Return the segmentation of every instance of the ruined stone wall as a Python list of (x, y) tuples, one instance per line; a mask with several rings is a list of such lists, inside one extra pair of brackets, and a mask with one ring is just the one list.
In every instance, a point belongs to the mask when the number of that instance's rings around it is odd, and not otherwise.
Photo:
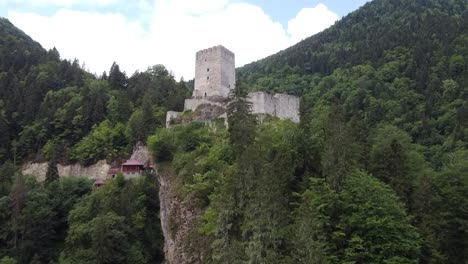
[(183, 112), (169, 111), (168, 111), (166, 115), (166, 127), (170, 127), (171, 123), (170, 123), (172, 119), (177, 119), (182, 113)]
[(281, 119), (289, 119), (297, 123), (300, 121), (300, 117), (299, 110), (300, 100), (298, 97), (285, 94), (275, 94), (274, 97), (276, 108), (276, 116)]
[(271, 95), (265, 92), (255, 92), (248, 94), (248, 99), (252, 104), (252, 113), (255, 114), (265, 115), (266, 114), (283, 119), (289, 119), (296, 123), (299, 122), (299, 107), (300, 101), (298, 97), (293, 96), (285, 94), (279, 94)]
[(214, 102), (210, 100), (206, 99), (185, 99), (184, 107), (184, 111), (189, 111), (187, 110), (195, 111), (198, 107), (199, 106), (205, 104), (215, 105), (223, 107), (225, 105), (223, 104), (218, 102)]
[(257, 114), (268, 114), (274, 116), (275, 116), (275, 104), (272, 96), (264, 92), (254, 92), (248, 94), (248, 99), (252, 104), (252, 113)]
[(196, 53), (195, 84), (193, 95), (194, 98), (218, 97), (227, 97), (230, 91), (235, 86), (235, 57), (233, 53), (222, 46), (216, 46), (211, 48), (200, 51)]

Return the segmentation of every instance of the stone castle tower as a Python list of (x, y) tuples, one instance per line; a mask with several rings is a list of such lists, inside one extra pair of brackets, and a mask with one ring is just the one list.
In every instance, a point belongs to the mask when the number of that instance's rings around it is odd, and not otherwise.
[[(192, 97), (185, 99), (184, 106), (184, 112), (189, 114), (184, 116), (182, 112), (168, 111), (166, 117), (166, 127), (170, 127), (174, 125), (192, 122), (202, 122), (209, 123), (214, 120), (224, 119), (224, 122), (227, 127), (227, 117), (226, 108), (229, 103), (227, 99), (230, 92), (235, 86), (236, 81), (235, 70), (235, 54), (219, 44), (218, 46), (202, 50), (196, 53), (195, 82)], [(272, 95), (265, 92), (254, 92), (248, 94), (248, 99), (252, 104), (252, 113), (256, 114), (262, 121), (264, 116), (269, 116), (276, 117), (280, 119), (288, 119), (297, 123), (300, 119), (299, 109), (300, 101), (298, 97), (285, 94), (278, 94)]]
[(195, 81), (192, 98), (220, 99), (227, 98), (231, 89), (233, 89), (235, 85), (235, 54), (219, 44), (218, 46), (198, 51), (196, 54)]

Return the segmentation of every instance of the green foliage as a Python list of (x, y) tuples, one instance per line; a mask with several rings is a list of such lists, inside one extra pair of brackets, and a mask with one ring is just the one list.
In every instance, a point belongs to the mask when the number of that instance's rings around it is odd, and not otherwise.
[(12, 186), (15, 173), (15, 167), (10, 161), (6, 161), (0, 168), (0, 197), (4, 196), (9, 194), (11, 186)]
[(136, 179), (128, 181), (116, 179), (107, 181), (105, 185), (95, 190), (88, 196), (79, 202), (70, 213), (69, 220), (70, 228), (65, 243), (64, 250), (61, 255), (61, 262), (66, 263), (128, 263), (133, 260), (139, 263), (154, 263), (162, 260), (162, 237), (159, 220), (159, 202), (157, 198), (157, 186), (153, 179), (149, 177)]
[(341, 207), (342, 213), (339, 218), (338, 230), (344, 234), (343, 241), (345, 247), (340, 253), (343, 262), (348, 263), (362, 262), (363, 263), (418, 263), (419, 251), (419, 236), (416, 229), (410, 224), (411, 220), (407, 215), (403, 206), (398, 199), (393, 191), (382, 183), (363, 172), (356, 172), (351, 175), (346, 183), (345, 190), (341, 196)]
[(212, 143), (212, 138), (213, 134), (202, 124), (192, 123), (186, 126), (179, 126), (168, 129), (161, 129), (157, 130), (156, 134), (148, 138), (148, 145), (154, 156), (156, 161), (161, 162), (166, 161), (170, 161), (173, 159), (176, 152), (184, 153), (196, 150)]
[(283, 92), (311, 98), (303, 108), (307, 108), (310, 113), (318, 114), (326, 106), (336, 103), (345, 107), (347, 120), (352, 116), (356, 116), (363, 120), (368, 128), (372, 129), (383, 123), (392, 124), (408, 133), (414, 142), (425, 147), (424, 155), (437, 169), (441, 168), (441, 157), (455, 149), (458, 144), (467, 147), (465, 132), (467, 123), (465, 102), (468, 98), (464, 88), (468, 82), (466, 62), (468, 58), (466, 23), (466, 3), (462, 0), (447, 1), (439, 0), (424, 1), (396, 0), (371, 1), (358, 10), (348, 15), (328, 29), (305, 40), (277, 54), (237, 69), (238, 77), (249, 90), (265, 90), (273, 92)]
[(133, 142), (135, 142), (140, 141), (144, 139), (146, 134), (145, 121), (143, 116), (143, 112), (139, 109), (138, 109), (133, 112), (128, 121), (127, 130), (126, 128), (126, 133), (129, 139)]
[[(147, 140), (157, 162), (170, 162), (182, 187), (177, 191), (204, 211), (198, 231), (210, 244), (204, 261), (211, 263), (467, 263), (467, 167), (466, 151), (468, 144), (468, 57), (467, 6), (465, 0), (375, 0), (337, 22), (334, 26), (280, 53), (238, 69), (237, 78), (242, 81), (233, 91), (228, 109), (229, 127), (227, 132), (199, 124), (163, 129), (165, 110), (181, 110), (192, 83), (178, 82), (163, 65), (157, 65), (128, 77), (114, 61), (109, 73), (98, 78), (84, 71), (77, 61), (62, 61), (56, 49), (46, 51), (5, 19), (0, 19), (0, 185), (0, 262), (45, 263), (57, 261), (60, 252), (60, 263), (154, 263), (162, 260), (162, 244), (158, 216), (157, 190), (152, 179), (126, 181), (121, 177), (90, 193), (90, 181), (55, 179), (54, 164), (76, 160), (88, 165), (98, 160), (124, 158), (134, 142)], [(246, 99), (246, 91), (282, 92), (302, 96), (300, 126), (273, 119), (258, 126)], [(15, 166), (5, 161), (13, 159), (16, 165), (24, 158), (49, 160), (51, 165), (48, 185), (42, 185), (15, 172)], [(180, 223), (173, 218), (174, 228)]]
[(466, 174), (466, 170), (468, 167), (466, 150), (459, 150), (449, 155), (450, 162), (445, 163), (446, 169), (442, 172), (422, 177), (418, 183), (415, 193), (415, 198), (414, 210), (416, 217), (416, 222), (420, 232), (423, 236), (422, 259), (427, 262), (442, 263), (460, 263), (467, 259), (466, 243), (467, 239), (467, 223), (466, 219), (468, 202), (466, 194), (468, 190), (468, 184)]
[(253, 143), (255, 137), (254, 130), (255, 132), (256, 121), (255, 117), (251, 113), (251, 103), (247, 101), (247, 92), (243, 89), (239, 83), (237, 83), (235, 88), (231, 90), (229, 97), (230, 102), (227, 107), (228, 125), (228, 129), (230, 137), (230, 142), (236, 154), (237, 155), (241, 155), (246, 148)]
[[(60, 60), (60, 55), (55, 48), (49, 51), (43, 50), (41, 46), (11, 24), (8, 20), (1, 18), (0, 25), (0, 52), (1, 56), (0, 69), (0, 131), (0, 164), (10, 159), (13, 154), (17, 156), (18, 160), (26, 159), (50, 160), (54, 151), (52, 145), (60, 144), (60, 156), (58, 162), (80, 161), (86, 163), (105, 158), (106, 154), (96, 151), (79, 150), (87, 153), (73, 153), (72, 147), (75, 146), (97, 126), (105, 121), (110, 121), (113, 129), (120, 130), (120, 124), (129, 127), (129, 145), (133, 145), (137, 141), (146, 141), (146, 137), (154, 132), (155, 128), (164, 126), (166, 109), (181, 110), (188, 90), (188, 83), (176, 81), (162, 65), (155, 66), (144, 72), (137, 72), (128, 78), (115, 61), (108, 74), (99, 79), (83, 70), (77, 60), (72, 61)], [(127, 124), (135, 109), (143, 109), (143, 121), (139, 123), (133, 118), (131, 124)], [(19, 142), (14, 150), (11, 142)], [(109, 155), (113, 157), (119, 154), (111, 153)], [(120, 148), (119, 142), (114, 147)]]
[(56, 160), (52, 160), (48, 162), (48, 166), (47, 168), (45, 182), (48, 184), (59, 179), (59, 175), (57, 165), (58, 164), (54, 161)]
[[(343, 109), (340, 106), (332, 105), (327, 118), (324, 130), (325, 130), (324, 151), (322, 157), (321, 164), (323, 169), (323, 173), (327, 178), (328, 181), (335, 191), (339, 191), (342, 189), (343, 183), (353, 167), (356, 161), (356, 149), (353, 144), (351, 133), (350, 133), (346, 123)], [(343, 146), (348, 146), (347, 148), (343, 148)]]
[(182, 149), (183, 151), (188, 152), (192, 151), (196, 149), (201, 145), (210, 143), (211, 141), (210, 135), (206, 133), (206, 129), (200, 124), (194, 123), (189, 125), (183, 129), (179, 133), (179, 139), (178, 144)]
[(347, 177), (340, 193), (336, 193), (323, 180), (313, 179), (309, 188), (300, 196), (302, 201), (295, 212), (296, 220), (295, 226), (297, 240), (294, 240), (297, 252), (296, 259), (302, 263), (417, 263), (419, 250), (419, 236), (416, 229), (411, 224), (411, 219), (407, 215), (402, 205), (392, 190), (383, 183), (363, 172), (356, 171)]
[(156, 161), (159, 162), (168, 161), (172, 160), (175, 149), (174, 136), (171, 130), (167, 129), (162, 129), (157, 131), (156, 135), (152, 136), (148, 138), (148, 145), (152, 152)]
[(75, 147), (75, 148), (71, 158), (79, 160), (82, 164), (90, 164), (102, 159), (112, 160), (124, 156), (127, 152), (127, 138), (125, 132), (125, 126), (120, 123), (113, 125), (108, 121), (104, 121), (98, 125), (100, 126), (94, 126), (90, 134), (82, 139)]
[(245, 193), (245, 209), (243, 209), (243, 216), (244, 220), (241, 227), (246, 254), (250, 262), (258, 263), (269, 263), (273, 262), (284, 263), (289, 261), (289, 250), (284, 249), (288, 243), (289, 225), (292, 221), (290, 204), (289, 203), (292, 198), (290, 188), (295, 179), (295, 172), (301, 162), (297, 149), (300, 141), (300, 132), (295, 124), (288, 122), (273, 122), (260, 125), (257, 132), (259, 135), (253, 147), (253, 155), (244, 152), (246, 159), (239, 159), (239, 173), (251, 178), (242, 179), (251, 183), (244, 186), (248, 189), (239, 191)]
[(405, 203), (410, 203), (412, 192), (414, 188), (416, 178), (424, 172), (424, 161), (420, 154), (411, 149), (411, 139), (407, 133), (393, 126), (383, 126), (376, 131), (374, 142), (370, 156), (371, 160), (371, 165), (370, 170), (375, 176), (391, 186)]
[(91, 181), (81, 178), (68, 178), (51, 182), (47, 186), (37, 183), (34, 178), (16, 175), (15, 183), (9, 196), (4, 196), (0, 197), (0, 208), (2, 213), (0, 215), (0, 257), (4, 257), (2, 261), (14, 261), (14, 263), (48, 263), (57, 259), (68, 228), (67, 218), (69, 212), (80, 197), (91, 191)]
[[(258, 135), (253, 145), (245, 150), (237, 160), (231, 155), (225, 156), (231, 147), (226, 134), (218, 133), (213, 135), (216, 143), (210, 145), (204, 144), (193, 150), (188, 150), (180, 147), (174, 152), (173, 165), (191, 198), (198, 198), (200, 207), (207, 207), (202, 219), (203, 224), (198, 231), (211, 240), (211, 261), (215, 263), (248, 261), (254, 263), (353, 263), (416, 263), (419, 258), (420, 237), (416, 228), (411, 225), (411, 218), (407, 214), (403, 205), (390, 187), (364, 172), (350, 170), (343, 179), (338, 193), (331, 182), (321, 179), (313, 179), (304, 193), (293, 195), (294, 185), (302, 180), (297, 175), (303, 163), (301, 159), (301, 130), (294, 124), (282, 121), (271, 121), (258, 126), (254, 133)], [(187, 135), (178, 131), (192, 131), (183, 127), (166, 129), (172, 133), (174, 142), (178, 142)]]
[(298, 206), (294, 212), (294, 225), (293, 223), (294, 236), (293, 242), (294, 248), (294, 259), (301, 263), (315, 263), (319, 264), (331, 263), (336, 260), (336, 256), (332, 250), (334, 248), (330, 240), (331, 225), (330, 220), (329, 211), (333, 206), (334, 202), (337, 198), (335, 194), (322, 179), (311, 179), (311, 183), (309, 189), (300, 194), (295, 194), (300, 198)]
[(11, 258), (7, 256), (6, 256), (1, 259), (0, 260), (0, 264), (17, 264), (17, 261), (12, 258)]

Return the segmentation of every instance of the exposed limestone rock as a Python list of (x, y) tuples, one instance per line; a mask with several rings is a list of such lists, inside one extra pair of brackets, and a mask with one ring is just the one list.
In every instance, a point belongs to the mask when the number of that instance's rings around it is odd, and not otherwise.
[[(182, 197), (181, 183), (177, 179), (169, 164), (155, 164), (151, 154), (147, 146), (139, 142), (135, 147), (130, 159), (137, 159), (148, 165), (156, 168), (157, 176), (160, 185), (159, 192), (161, 225), (164, 237), (164, 251), (167, 264), (196, 263), (204, 263), (204, 259), (208, 254), (210, 241), (198, 234), (198, 229), (200, 226), (200, 218), (202, 211), (195, 203), (193, 197)], [(58, 165), (59, 177), (84, 176), (92, 179), (99, 178), (105, 179), (110, 166), (104, 159), (94, 164), (86, 167), (79, 164), (65, 165)], [(47, 170), (47, 162), (40, 163), (27, 163), (22, 166), (22, 173), (35, 176), (38, 180), (44, 181)], [(210, 108), (206, 110), (201, 111), (198, 118), (203, 118), (213, 113), (219, 114), (219, 110)]]
[[(92, 179), (97, 178), (105, 179), (110, 166), (105, 160), (101, 160), (95, 164), (88, 166), (84, 166), (80, 164), (63, 165), (59, 164), (57, 166), (60, 177), (65, 177), (78, 176), (87, 177)], [(45, 176), (47, 171), (47, 162), (37, 163), (33, 163), (30, 162), (23, 164), (21, 170), (24, 175), (31, 175), (36, 177), (40, 181), (45, 180)]]
[(203, 122), (204, 121), (215, 120), (213, 119), (220, 118), (224, 113), (225, 115), (225, 110), (224, 108), (220, 106), (207, 104), (208, 105), (203, 105), (199, 106), (195, 112), (193, 114), (193, 121)]
[[(60, 177), (64, 177), (79, 176), (86, 177), (92, 179), (98, 178), (105, 179), (107, 178), (107, 174), (111, 165), (106, 162), (106, 160), (101, 160), (96, 163), (89, 166), (84, 166), (78, 163), (67, 165), (57, 164), (59, 175)], [(23, 164), (21, 170), (24, 175), (31, 175), (36, 177), (40, 181), (44, 181), (47, 170), (48, 163), (46, 162), (37, 163), (31, 162)], [(130, 159), (135, 159), (141, 161), (146, 165), (154, 167), (154, 162), (152, 162), (151, 154), (146, 146), (142, 143), (138, 143), (135, 147)]]
[(138, 160), (145, 164), (147, 166), (149, 166), (154, 167), (154, 163), (150, 152), (147, 146), (142, 143), (143, 142), (138, 142), (135, 147), (134, 146), (133, 152), (130, 158), (132, 160)]
[(197, 231), (200, 225), (201, 210), (194, 204), (194, 200), (187, 196), (184, 200), (180, 195), (181, 191), (181, 184), (177, 179), (169, 164), (157, 164), (157, 173), (160, 184), (159, 192), (160, 206), (160, 212), (161, 226), (165, 240), (164, 251), (167, 264), (194, 263), (204, 263), (204, 258), (207, 254), (206, 250), (209, 249), (209, 241), (198, 234)]
[(197, 107), (193, 112), (191, 111), (180, 113), (176, 115), (170, 114), (168, 113), (166, 121), (166, 127), (170, 127), (176, 125), (184, 124), (188, 124), (192, 122), (200, 122), (208, 124), (212, 124), (216, 119), (224, 119), (220, 121), (226, 123), (227, 117), (226, 111), (224, 105), (211, 104), (207, 103), (205, 104), (201, 104), (197, 106)]

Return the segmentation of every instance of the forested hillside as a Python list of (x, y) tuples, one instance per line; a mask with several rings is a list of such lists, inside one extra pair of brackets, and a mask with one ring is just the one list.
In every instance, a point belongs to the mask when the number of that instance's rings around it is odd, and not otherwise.
[(134, 143), (139, 140), (145, 141), (147, 135), (154, 132), (155, 127), (163, 126), (167, 109), (181, 109), (189, 88), (185, 82), (177, 82), (164, 66), (156, 65), (143, 72), (136, 72), (129, 77), (119, 69), (118, 63), (112, 64), (108, 73), (95, 76), (83, 70), (78, 61), (61, 60), (59, 53), (56, 49), (45, 51), (40, 45), (14, 26), (7, 19), (0, 19), (0, 107), (1, 111), (0, 134), (0, 161), (29, 159), (46, 160), (52, 159), (56, 152), (60, 152), (60, 162), (78, 161), (86, 165), (100, 159), (111, 159), (126, 158)]
[[(100, 159), (125, 159), (136, 141), (147, 141), (158, 167), (174, 178), (167, 204), (177, 204), (177, 210), (194, 219), (174, 219), (172, 212), (165, 212), (169, 236), (180, 243), (181, 254), (192, 263), (414, 263), (468, 263), (468, 2), (464, 0), (373, 0), (326, 30), (277, 54), (237, 69), (238, 83), (230, 96), (227, 129), (196, 123), (162, 129), (166, 110), (181, 110), (184, 98), (190, 95), (191, 82), (176, 81), (164, 66), (157, 65), (128, 77), (115, 62), (109, 72), (96, 76), (85, 71), (78, 61), (61, 60), (57, 50), (46, 51), (5, 19), (0, 19), (0, 250), (0, 263), (159, 263), (163, 259), (157, 183), (152, 174), (129, 182), (119, 176), (100, 188), (92, 189), (91, 182), (83, 179), (57, 179), (55, 163), (79, 162), (85, 165)], [(301, 120), (299, 124), (268, 117), (261, 123), (251, 114), (246, 92), (256, 90), (290, 93), (301, 96)], [(17, 164), (25, 160), (48, 160), (51, 168), (44, 184), (17, 173)], [(186, 232), (185, 241), (176, 240), (179, 229)]]
[[(389, 123), (397, 126), (409, 133), (414, 141), (425, 147), (424, 154), (436, 167), (441, 167), (441, 154), (457, 148), (466, 148), (468, 120), (468, 4), (466, 0), (452, 0), (448, 1), (434, 0), (415, 1), (411, 0), (380, 0), (368, 3), (360, 9), (347, 16), (328, 29), (266, 59), (250, 64), (238, 69), (238, 76), (249, 90), (265, 90), (275, 92), (283, 92), (303, 96), (304, 115), (316, 116), (323, 114), (324, 107), (333, 103), (343, 106), (346, 110), (347, 120), (352, 116), (360, 117), (371, 129), (382, 123)], [(305, 118), (303, 123), (309, 122), (311, 118)]]
[[(68, 178), (58, 179), (57, 164), (77, 162), (86, 165), (102, 159), (109, 161), (127, 159), (136, 141), (145, 142), (148, 135), (154, 133), (156, 128), (164, 126), (166, 110), (183, 108), (183, 100), (189, 92), (190, 83), (177, 82), (164, 66), (156, 65), (143, 72), (136, 72), (129, 77), (120, 70), (117, 63), (112, 64), (109, 72), (96, 76), (85, 71), (77, 60), (72, 61), (62, 60), (56, 48), (47, 51), (7, 20), (0, 17), (0, 263), (160, 263), (163, 259), (163, 240), (159, 219), (158, 183), (152, 174), (139, 179), (127, 181), (120, 177), (97, 190), (93, 190), (92, 181), (80, 178)], [(23, 161), (49, 161), (45, 182), (38, 182), (35, 178), (18, 173), (18, 169)]]
[[(374, 0), (328, 29), (270, 57), (238, 69), (240, 84), (232, 95), (233, 100), (228, 110), (229, 128), (227, 132), (196, 125), (160, 130), (148, 140), (158, 162), (170, 162), (180, 183), (181, 196), (196, 202), (206, 211), (200, 218), (196, 241), (203, 241), (204, 249), (197, 253), (205, 257), (204, 263), (463, 263), (468, 261), (468, 82), (468, 2), (458, 0), (446, 1)], [(267, 120), (258, 125), (249, 113), (244, 92), (256, 90), (291, 93), (302, 97), (300, 125), (278, 120)]]

